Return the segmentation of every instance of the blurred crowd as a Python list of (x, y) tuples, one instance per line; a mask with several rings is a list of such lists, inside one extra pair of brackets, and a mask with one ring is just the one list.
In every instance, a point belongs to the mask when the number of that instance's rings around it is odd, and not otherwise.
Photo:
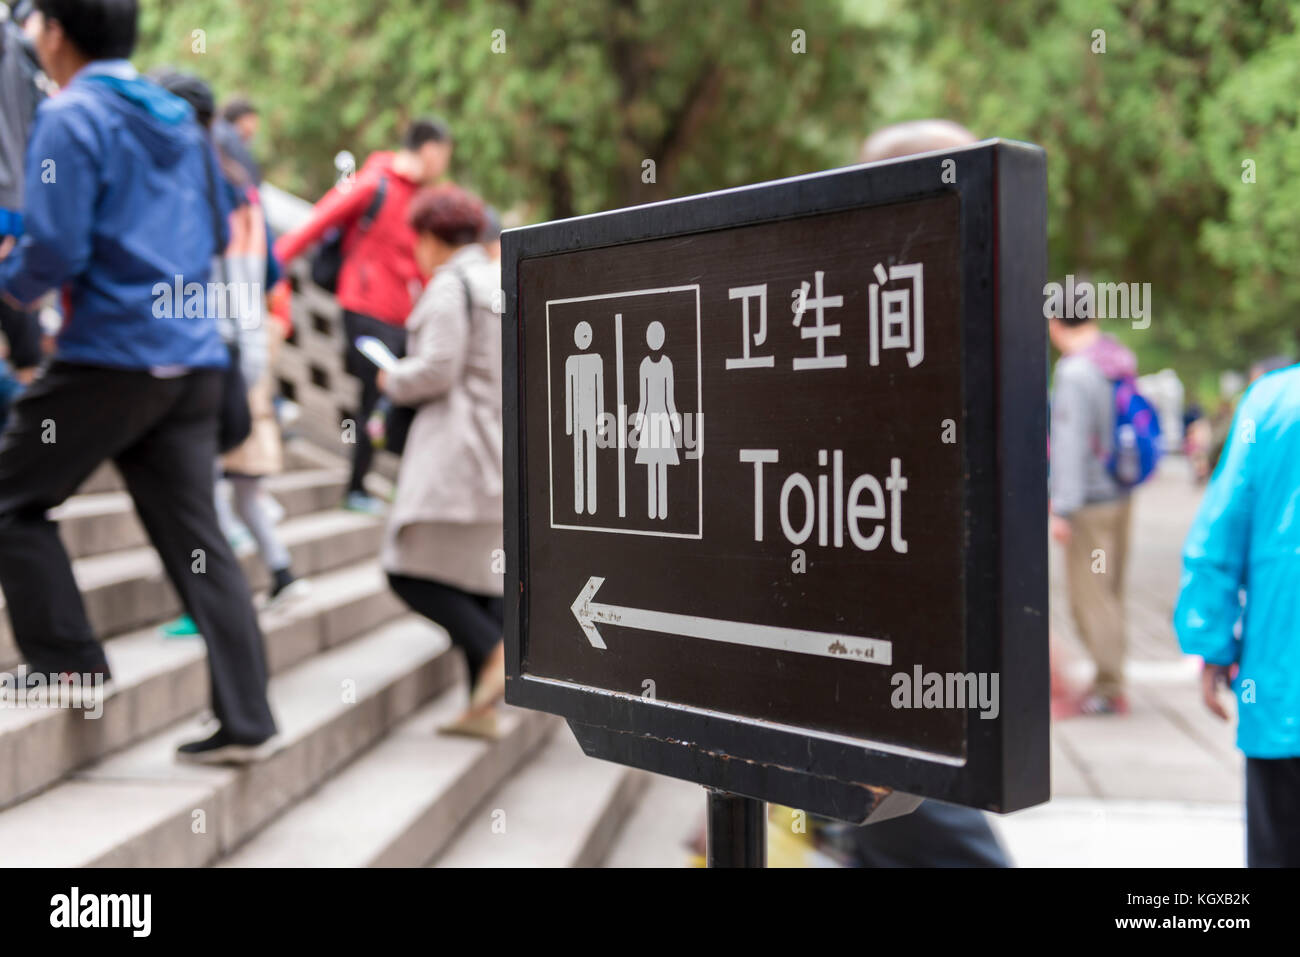
[[(275, 362), (294, 324), (282, 263), (310, 257), (313, 277), (336, 294), (343, 315), (347, 371), (360, 382), (360, 408), (344, 426), (353, 461), (342, 508), (388, 517), (382, 562), (394, 591), (415, 610), (442, 625), (470, 662), (471, 704), (452, 729), (491, 736), (503, 691), (500, 329), (492, 305), (499, 282), (499, 225), (494, 210), (447, 178), (454, 142), (448, 126), (434, 117), (410, 123), (397, 149), (372, 154), (359, 172), (340, 179), (297, 231), (274, 237), (259, 194), (263, 176), (250, 146), (260, 122), (255, 103), (235, 95), (222, 104), (201, 77), (167, 68), (142, 77), (129, 62), (138, 29), (135, 0), (35, 0), (5, 12), (0, 79), (0, 297), (7, 356), (0, 388), (7, 423), (0, 444), (0, 576), (17, 643), (31, 674), (112, 676), (109, 663), (87, 620), (66, 553), (47, 512), (71, 495), (104, 460), (114, 461), (187, 612), (163, 628), (169, 638), (200, 634), (207, 645), (216, 728), (210, 736), (180, 746), (179, 759), (209, 763), (259, 760), (275, 748), (276, 733), (257, 609), (234, 552), (251, 539), (272, 578), (261, 608), (281, 607), (308, 593), (276, 526), (283, 514), (263, 482), (284, 467), (281, 422), (290, 406), (276, 394)], [(391, 503), (367, 490), (376, 446), (403, 454), (401, 474)], [(201, 574), (190, 567), (194, 554), (204, 555)]]

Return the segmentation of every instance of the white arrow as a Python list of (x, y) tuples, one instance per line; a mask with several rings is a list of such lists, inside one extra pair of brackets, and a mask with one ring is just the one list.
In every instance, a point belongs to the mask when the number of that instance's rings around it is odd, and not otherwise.
[(607, 648), (596, 626), (602, 624), (789, 652), (886, 665), (892, 664), (892, 643), (885, 640), (700, 617), (599, 603), (592, 600), (604, 581), (603, 577), (591, 577), (572, 605), (572, 610), (592, 646), (599, 649)]

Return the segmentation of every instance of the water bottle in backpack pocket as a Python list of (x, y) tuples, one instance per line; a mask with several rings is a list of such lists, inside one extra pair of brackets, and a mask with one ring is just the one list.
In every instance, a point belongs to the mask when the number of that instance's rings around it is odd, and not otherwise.
[(1106, 463), (1108, 473), (1122, 488), (1132, 488), (1142, 483), (1154, 472), (1160, 456), (1160, 427), (1158, 417), (1150, 402), (1138, 392), (1134, 377), (1125, 377), (1114, 381), (1114, 425), (1110, 454)]

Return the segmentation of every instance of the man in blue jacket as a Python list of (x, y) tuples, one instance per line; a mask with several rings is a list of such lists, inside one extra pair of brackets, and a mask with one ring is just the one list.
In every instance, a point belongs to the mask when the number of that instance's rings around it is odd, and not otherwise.
[(27, 155), (23, 237), (0, 265), (0, 295), (26, 305), (53, 287), (63, 289), (66, 319), (53, 360), (16, 404), (0, 444), (0, 579), (17, 641), (32, 672), (108, 676), (109, 664), (88, 623), (67, 554), (46, 511), (64, 501), (105, 458), (116, 462), (164, 567), (207, 642), (213, 710), (221, 726), (211, 738), (182, 745), (179, 758), (213, 763), (256, 759), (268, 751), (275, 727), (266, 694), (267, 676), (263, 641), (246, 582), (214, 515), (212, 463), (217, 455), (217, 422), (228, 355), (204, 295), (178, 302), (174, 289), (207, 289), (211, 258), (224, 244), (226, 208), (211, 188), (215, 159), (187, 104), (136, 74), (127, 59), (135, 45), (136, 0), (36, 0), (35, 45), (45, 71), (62, 89), (39, 108)]
[(1230, 684), (1238, 697), (1238, 746), (1246, 756), (1246, 854), (1248, 867), (1300, 866), (1300, 366), (1292, 366), (1261, 377), (1240, 401), (1229, 439), (1183, 548), (1184, 573), (1173, 620), (1183, 651), (1204, 658), (1202, 690), (1206, 707), (1223, 720), (1230, 717), (1218, 699), (1219, 688)]

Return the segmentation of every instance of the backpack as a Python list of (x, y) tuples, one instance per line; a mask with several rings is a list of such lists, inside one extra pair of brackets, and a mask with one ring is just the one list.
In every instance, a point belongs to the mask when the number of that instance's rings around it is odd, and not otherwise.
[(1107, 471), (1117, 484), (1126, 489), (1134, 488), (1149, 478), (1154, 471), (1161, 455), (1160, 439), (1161, 431), (1158, 417), (1152, 405), (1138, 390), (1136, 380), (1130, 375), (1114, 381), (1114, 424), (1110, 454), (1106, 462)]
[[(343, 245), (346, 230), (335, 227), (326, 233), (311, 261), (311, 278), (316, 285), (331, 293), (335, 293), (344, 258)], [(359, 221), (359, 228), (362, 233), (368, 231), (380, 211), (386, 196), (388, 181), (386, 175), (381, 177), (373, 198)]]

